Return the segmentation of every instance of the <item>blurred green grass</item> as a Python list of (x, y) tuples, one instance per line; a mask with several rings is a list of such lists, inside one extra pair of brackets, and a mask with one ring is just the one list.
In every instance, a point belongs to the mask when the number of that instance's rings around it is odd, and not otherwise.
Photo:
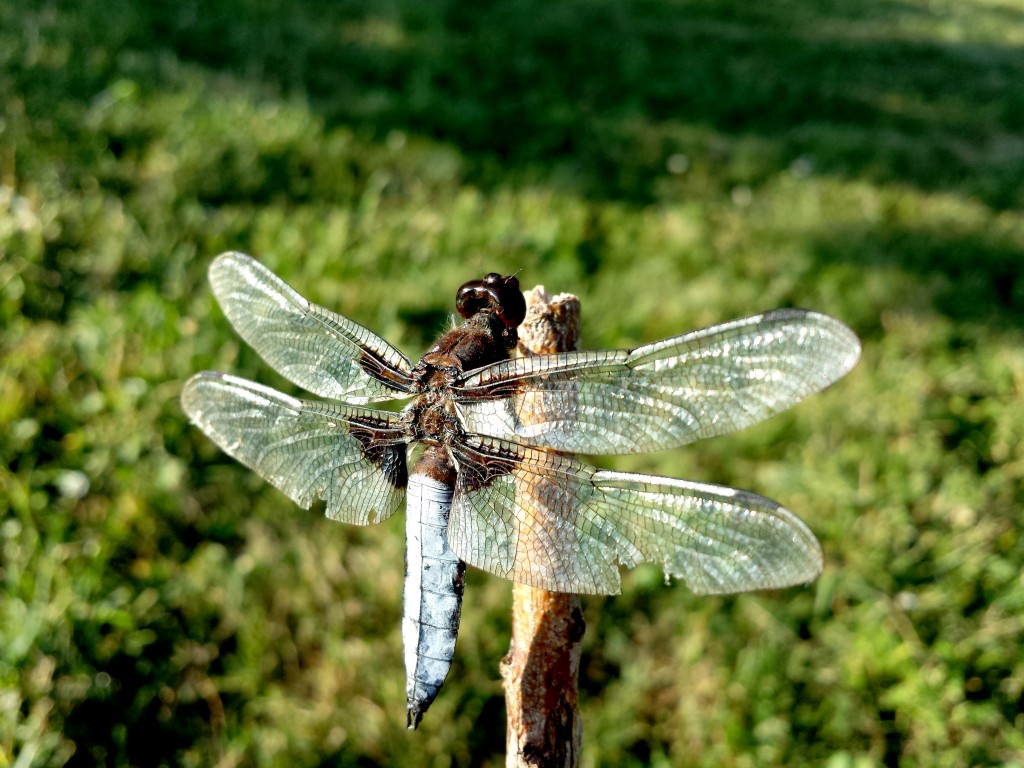
[(445, 324), (459, 283), (491, 269), (582, 296), (586, 347), (630, 346), (775, 306), (811, 306), (845, 319), (864, 339), (864, 360), (847, 380), (789, 413), (741, 434), (615, 466), (754, 489), (794, 509), (823, 540), (827, 570), (813, 586), (774, 593), (699, 600), (646, 567), (627, 576), (622, 597), (586, 600), (583, 765), (1024, 765), (1024, 600), (1022, 520), (1024, 341), (1024, 2), (782, 2), (570, 0), (562, 3), (171, 2), (0, 2), (0, 606), (0, 765), (501, 765), (505, 719), (497, 666), (508, 645), (509, 584), (471, 573), (454, 673), (418, 733), (405, 733), (399, 618), (403, 553), (399, 520), (371, 529), (350, 529), (301, 510), (221, 454), (183, 419), (176, 397), (188, 374), (209, 367), (288, 387), (232, 334), (204, 282), (208, 260), (229, 247), (254, 253), (308, 297), (356, 319), (416, 355)]

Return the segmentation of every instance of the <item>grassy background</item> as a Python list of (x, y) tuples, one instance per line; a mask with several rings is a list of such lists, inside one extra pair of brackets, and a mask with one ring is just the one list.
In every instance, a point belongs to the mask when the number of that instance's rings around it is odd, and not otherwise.
[(622, 597), (586, 600), (583, 766), (1024, 765), (1024, 489), (1024, 4), (1019, 0), (823, 0), (761, 4), (737, 0), (585, 0), (454, 3), (218, 0), (170, 2), (0, 0), (0, 766), (502, 765), (504, 718), (497, 664), (508, 647), (509, 584), (472, 572), (453, 675), (417, 734), (406, 733), (399, 623), (402, 565), (401, 520), (370, 529), (350, 529), (301, 510), (220, 453), (184, 419), (176, 398), (188, 374), (209, 367), (288, 387), (230, 332), (204, 281), (208, 260), (227, 248), (253, 252), (307, 296), (366, 324), (415, 356), (445, 324), (458, 284), (491, 269), (582, 296), (587, 347), (634, 345), (779, 305), (819, 308), (846, 320), (865, 341), (862, 364), (838, 386), (760, 427), (683, 450), (618, 461), (613, 466), (745, 487), (778, 499), (808, 522), (825, 547), (826, 573), (810, 588), (699, 600), (649, 566), (627, 576)]

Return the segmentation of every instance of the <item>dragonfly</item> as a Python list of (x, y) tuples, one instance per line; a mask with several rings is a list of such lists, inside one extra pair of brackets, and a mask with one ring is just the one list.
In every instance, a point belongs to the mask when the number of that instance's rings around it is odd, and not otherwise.
[[(527, 307), (516, 277), (492, 273), (459, 287), (455, 305), (463, 323), (442, 334), (415, 365), (392, 344), (355, 322), (307, 300), (251, 256), (229, 251), (212, 261), (208, 275), (214, 295), (234, 329), (273, 369), (318, 399), (301, 399), (226, 373), (204, 371), (187, 380), (180, 399), (189, 418), (226, 453), (260, 475), (303, 509), (321, 500), (330, 519), (357, 525), (379, 524), (404, 506), (406, 547), (402, 629), (407, 687), (407, 726), (414, 730), (439, 692), (453, 661), (463, 598), (465, 565), (538, 589), (585, 594), (618, 594), (621, 569), (652, 561), (698, 594), (723, 594), (799, 585), (814, 579), (822, 571), (822, 549), (807, 525), (778, 503), (751, 492), (698, 482), (597, 468), (569, 454), (632, 454), (674, 448), (753, 425), (833, 383), (855, 367), (861, 349), (856, 335), (839, 320), (810, 310), (778, 309), (627, 350), (582, 351), (514, 357)], [(401, 411), (366, 405), (408, 399)]]

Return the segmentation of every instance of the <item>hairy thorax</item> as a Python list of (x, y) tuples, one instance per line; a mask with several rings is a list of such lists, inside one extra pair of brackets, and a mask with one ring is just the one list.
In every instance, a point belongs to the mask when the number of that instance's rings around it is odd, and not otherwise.
[(508, 358), (517, 341), (514, 329), (509, 329), (497, 315), (489, 311), (480, 311), (461, 326), (446, 333), (427, 351), (416, 365), (413, 374), (420, 383), (421, 393), (405, 408), (405, 421), (411, 437), (429, 444), (447, 445), (462, 435), (450, 389), (464, 373)]

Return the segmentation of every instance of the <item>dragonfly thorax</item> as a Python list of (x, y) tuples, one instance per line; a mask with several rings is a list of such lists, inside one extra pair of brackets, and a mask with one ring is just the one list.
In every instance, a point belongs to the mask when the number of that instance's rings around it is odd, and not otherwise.
[(442, 444), (447, 445), (461, 436), (463, 432), (456, 415), (450, 396), (440, 390), (429, 390), (417, 398), (404, 409), (403, 416), (409, 436), (413, 439), (430, 444)]

